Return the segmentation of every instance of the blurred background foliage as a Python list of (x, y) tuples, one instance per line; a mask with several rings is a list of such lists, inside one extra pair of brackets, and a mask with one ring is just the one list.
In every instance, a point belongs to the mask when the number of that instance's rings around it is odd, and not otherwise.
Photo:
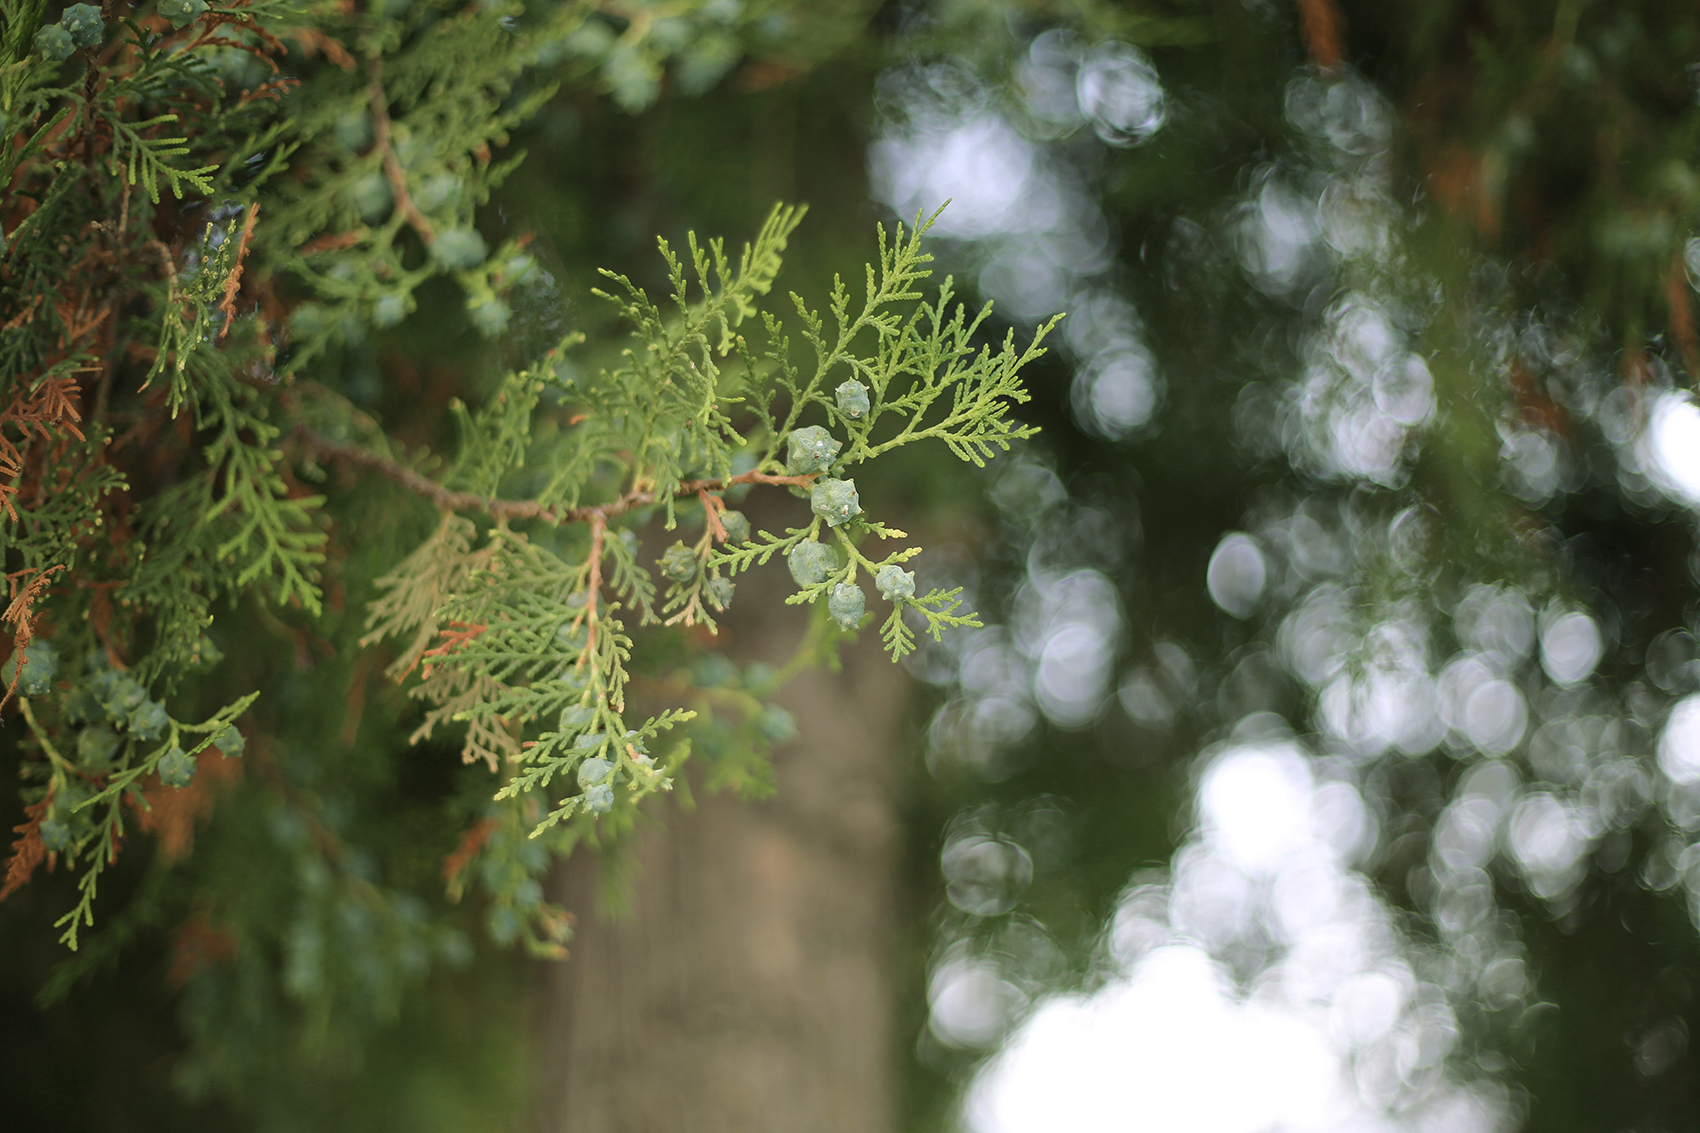
[[(560, 63), (562, 89), (512, 140), (530, 155), (478, 217), (491, 242), (527, 231), (551, 282), (528, 293), (500, 341), (480, 339), (453, 289), (421, 293), (422, 319), (331, 350), (323, 370), (412, 441), (446, 436), (446, 407), (573, 327), (591, 336), (580, 365), (614, 342), (610, 315), (588, 296), (601, 265), (659, 284), (654, 234), (751, 233), (777, 198), (811, 203), (780, 284), (808, 294), (868, 255), (871, 224), (952, 202), (934, 231), (940, 261), (1022, 331), (1064, 309), (1063, 344), (1031, 378), (1041, 439), (978, 475), (946, 462), (905, 464), (876, 489), (958, 544), (922, 561), (923, 581), (968, 585), (989, 624), (916, 657), (915, 745), (904, 793), (910, 931), (900, 954), (897, 1129), (1686, 1129), (1700, 1120), (1692, 1055), (1700, 815), (1699, 412), (1695, 408), (1700, 15), (1676, 0), (1234, 0), (608, 5), (610, 36), (631, 20), (685, 14), (663, 58), (606, 52)], [(232, 963), (196, 918), (201, 907), (290, 908), (323, 879), (312, 837), (268, 810), (269, 790), (243, 785), (213, 811), (182, 860), (121, 863), (107, 921), (71, 968), (36, 926), (70, 901), (68, 879), (44, 876), (0, 907), (6, 1098), (38, 1128), (514, 1129), (528, 1108), (522, 965), (441, 898), (442, 801), (462, 797), (470, 821), (484, 787), (444, 745), (399, 754), (410, 709), (355, 650), (362, 585), (418, 532), (393, 532), (332, 567), (350, 589), (309, 633), (245, 609), (224, 680), (269, 691), (255, 711), (285, 784), (323, 799), (380, 876), (442, 930), (427, 958), (375, 925), (294, 921)], [(356, 516), (368, 486), (333, 476), (327, 487)]]
[[(1244, 4), (1148, 13), (1196, 15), (1209, 29), (1196, 41), (1175, 26), (1009, 24), (1003, 52), (921, 52), (881, 77), (892, 104), (872, 151), (876, 193), (902, 210), (953, 181), (973, 185), (947, 216), (984, 291), (1018, 313), (1068, 309), (1070, 358), (1037, 409), (1050, 444), (992, 480), (1001, 546), (981, 574), (1009, 611), (930, 675), (948, 693), (927, 734), (942, 878), (916, 1075), (947, 1128), (965, 1083), (971, 1128), (1034, 1129), (1047, 1107), (1058, 1127), (1317, 1128), (1683, 1128), (1695, 1119), (1688, 1042), (1694, 945), (1689, 854), (1695, 601), (1692, 267), (1695, 23), (1671, 4)], [(948, 5), (937, 31), (984, 14)]]

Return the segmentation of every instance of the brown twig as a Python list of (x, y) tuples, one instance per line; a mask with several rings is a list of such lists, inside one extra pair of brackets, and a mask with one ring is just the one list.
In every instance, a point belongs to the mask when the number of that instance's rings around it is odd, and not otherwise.
[(236, 252), (234, 268), (225, 286), (223, 296), (217, 308), (227, 316), (218, 336), (220, 342), (225, 338), (231, 325), (236, 320), (235, 298), (240, 289), (245, 257), (254, 231), (259, 205), (257, 201), (249, 207)]
[(340, 250), (357, 244), (369, 234), (366, 228), (358, 228), (339, 233), (317, 237), (302, 245), (298, 250), (298, 254), (304, 258), (326, 251)]
[[(534, 501), (506, 499), (453, 490), (396, 461), (362, 448), (330, 441), (300, 425), (293, 432), (294, 440), (308, 450), (380, 473), (444, 509), (480, 511), (498, 520), (540, 520), (557, 525), (578, 522), (604, 523), (615, 516), (660, 502), (661, 495), (652, 488), (634, 489), (608, 503), (567, 509), (548, 508)], [(725, 478), (710, 478), (680, 482), (673, 494), (674, 498), (718, 492), (737, 485), (809, 486), (816, 474), (785, 476), (752, 471)]]
[(0, 901), (29, 882), (37, 866), (51, 857), (40, 838), (39, 828), (47, 813), (51, 799), (45, 798), (24, 808), (25, 822), (12, 827), (18, 835), (13, 844), (12, 853), (8, 860), (4, 883), (0, 885)]
[[(57, 573), (66, 569), (66, 564), (59, 563), (43, 568), (26, 568), (5, 576), (11, 592), (11, 599), (0, 620), (13, 626), (13, 671), (6, 685), (4, 696), (0, 698), (0, 709), (4, 708), (16, 695), (25, 663), (27, 648), (34, 635), (35, 625), (40, 616), (33, 608), (34, 603), (48, 587)], [(32, 574), (36, 577), (25, 579)]]
[[(453, 629), (438, 629), (438, 635), (443, 639), (442, 644), (422, 652), (419, 659), (438, 657), (446, 657), (454, 650), (475, 640), (488, 630), (488, 625), (480, 623), (469, 623), (452, 620), (445, 623)], [(426, 663), (421, 670), (422, 677), (428, 679), (432, 674), (434, 667), (433, 663)]]
[(450, 900), (458, 902), (465, 888), (460, 881), (460, 875), (484, 847), (498, 827), (494, 819), (480, 819), (464, 832), (455, 850), (445, 857), (443, 865), (443, 874)]
[(315, 28), (307, 27), (284, 29), (279, 35), (296, 40), (301, 45), (304, 54), (310, 57), (315, 50), (322, 51), (328, 60), (346, 72), (353, 72), (357, 65), (356, 60), (337, 39)]
[(1324, 72), (1334, 72), (1345, 62), (1344, 20), (1341, 12), (1332, 0), (1298, 0), (1301, 36), (1312, 61)]
[[(260, 25), (238, 15), (226, 13), (208, 12), (195, 21), (197, 32), (190, 41), (178, 50), (185, 52), (191, 52), (205, 46), (236, 49), (254, 56), (267, 64), (275, 76), (281, 70), (271, 53), (287, 57), (288, 49), (278, 37)], [(233, 26), (262, 40), (265, 47), (239, 39), (227, 39), (214, 34), (225, 25)]]
[(428, 246), (435, 242), (435, 229), (413, 202), (407, 188), (406, 174), (391, 144), (391, 124), (387, 108), (387, 98), (380, 81), (381, 64), (375, 59), (371, 67), (370, 98), (374, 129), (374, 146), (381, 156), (384, 170), (391, 186), (395, 207)]
[(304, 447), (324, 455), (380, 473), (418, 495), (424, 496), (446, 511), (466, 510), (481, 511), (497, 519), (540, 519), (557, 521), (555, 512), (532, 501), (512, 501), (452, 490), (394, 460), (356, 446), (340, 444), (319, 436), (304, 427), (297, 427), (293, 435)]
[(719, 515), (724, 509), (724, 505), (718, 496), (713, 496), (706, 488), (697, 492), (705, 512), (708, 530), (718, 542), (725, 543), (729, 536)]
[(592, 535), (590, 552), (588, 558), (589, 578), (587, 588), (585, 617), (587, 634), (585, 649), (581, 657), (589, 657), (590, 683), (593, 688), (597, 683), (598, 663), (596, 652), (596, 639), (598, 624), (597, 606), (601, 582), (601, 567), (606, 529), (606, 516), (597, 511), (590, 518)]

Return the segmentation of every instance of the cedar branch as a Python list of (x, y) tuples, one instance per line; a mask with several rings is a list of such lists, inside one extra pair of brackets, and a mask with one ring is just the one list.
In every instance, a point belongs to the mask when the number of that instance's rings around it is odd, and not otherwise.
[(235, 256), (235, 265), (225, 287), (223, 297), (217, 308), (227, 316), (218, 334), (219, 341), (224, 339), (236, 317), (235, 298), (240, 289), (244, 266), (244, 262), (255, 227), (259, 205), (256, 200), (249, 208), (240, 236)]
[[(541, 520), (555, 525), (609, 518), (657, 503), (662, 496), (653, 489), (634, 489), (608, 503), (567, 509), (550, 508), (529, 500), (512, 500), (453, 490), (394, 460), (362, 448), (331, 441), (299, 425), (292, 434), (296, 442), (308, 450), (379, 473), (446, 510), (480, 511), (497, 520)], [(673, 493), (674, 499), (722, 490), (744, 484), (808, 487), (815, 479), (815, 474), (787, 476), (752, 471), (725, 478), (708, 478), (681, 482)]]
[(381, 61), (374, 59), (371, 70), (370, 97), (375, 149), (381, 156), (383, 167), (391, 187), (396, 209), (428, 246), (435, 242), (435, 231), (430, 222), (413, 202), (408, 190), (405, 171), (394, 151), (391, 141), (391, 123), (388, 112), (388, 100), (380, 81)]

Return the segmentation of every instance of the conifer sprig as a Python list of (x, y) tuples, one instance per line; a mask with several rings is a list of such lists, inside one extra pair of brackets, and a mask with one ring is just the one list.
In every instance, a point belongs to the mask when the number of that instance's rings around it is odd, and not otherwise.
[[(242, 875), (242, 898), (197, 900), (191, 932), (219, 936), (261, 977), (266, 1016), (323, 1028), (343, 1004), (380, 1019), (409, 979), (467, 952), (460, 930), (359, 842), (403, 803), (370, 785), (390, 777), (396, 708), (365, 686), (378, 667), (420, 705), (412, 743), (452, 738), (490, 789), (468, 808), (463, 793), (440, 809), (464, 831), (441, 870), (449, 901), (474, 890), (491, 939), (558, 957), (571, 921), (540, 889), (551, 854), (630, 830), (642, 800), (673, 785), (694, 752), (710, 785), (771, 791), (770, 752), (798, 733), (771, 695), (861, 621), (862, 586), (884, 576), (902, 618), (940, 630), (962, 612), (908, 589), (911, 547), (876, 555), (873, 541), (905, 538), (849, 504), (846, 470), (886, 442), (933, 438), (976, 454), (1021, 431), (1005, 419), (1022, 357), (957, 358), (979, 323), (946, 335), (915, 313), (927, 274), (917, 231), (884, 242), (856, 310), (840, 284), (826, 321), (807, 314), (795, 357), (773, 291), (803, 208), (778, 207), (741, 250), (716, 239), (660, 243), (667, 283), (656, 299), (617, 274), (603, 288), (633, 329), (627, 353), (575, 370), (565, 353), (600, 350), (573, 338), (450, 409), (459, 432), (436, 457), (439, 403), (428, 397), (392, 416), (390, 391), (359, 387), (381, 344), (447, 291), (478, 336), (508, 340), (517, 311), (556, 303), (555, 284), (523, 234), (491, 238), (483, 209), (517, 164), (508, 136), (564, 83), (635, 110), (654, 98), (669, 67), (680, 90), (711, 82), (770, 34), (759, 7), (661, 0), (330, 4), (289, 0), (73, 5), (51, 22), (45, 0), (16, 0), (0, 32), (0, 547), (7, 559), (5, 708), (24, 715), (12, 744), (25, 806), (0, 898), (47, 864), (76, 872), (79, 891), (56, 928), (73, 948), (83, 943), (112, 863), (157, 834), (143, 893), (164, 891), (199, 823), (213, 817), (218, 857), (196, 876)], [(739, 667), (703, 645), (751, 570), (810, 545), (833, 556), (827, 576), (796, 588), (816, 609), (790, 662)], [(754, 538), (735, 501), (771, 489), (832, 496), (843, 515), (805, 511)], [(877, 384), (868, 421), (842, 413), (831, 387), (848, 378)], [(785, 449), (808, 430), (833, 433), (834, 458), (792, 467)], [(158, 903), (121, 913), (107, 949), (165, 916)], [(74, 974), (100, 962), (84, 947)]]
[[(816, 363), (807, 379), (790, 360), (781, 323), (761, 308), (802, 211), (781, 207), (734, 263), (721, 242), (687, 238), (687, 258), (659, 242), (671, 289), (669, 307), (660, 306), (627, 277), (604, 272), (616, 289), (601, 293), (630, 323), (633, 345), (596, 379), (560, 390), (577, 409), (570, 428), (542, 447), (526, 443), (553, 367), (513, 374), (478, 413), (461, 410), (463, 451), (439, 483), (380, 455), (308, 437), (313, 449), (379, 470), (443, 508), (477, 510), (497, 522), (479, 542), (457, 521), (459, 568), (441, 565), (445, 526), (416, 555), (420, 565), (384, 578), (385, 595), (372, 610), (368, 639), (407, 641), (405, 659), (424, 661), (416, 693), (432, 703), (426, 730), (450, 719), (468, 725), (464, 759), (516, 764), (497, 794), (498, 802), (545, 790), (557, 798), (532, 832), (634, 803), (666, 781), (645, 745), (694, 717), (691, 710), (671, 707), (628, 720), (625, 691), (637, 642), (622, 616), (715, 629), (715, 615), (731, 601), (733, 577), (785, 554), (798, 588), (787, 602), (826, 602), (843, 630), (861, 624), (869, 581), (893, 604), (880, 635), (895, 660), (915, 648), (912, 620), (936, 638), (947, 629), (981, 624), (961, 606), (959, 589), (915, 595), (914, 576), (902, 567), (922, 551), (910, 546), (873, 559), (862, 550), (863, 540), (907, 537), (867, 515), (841, 471), (913, 441), (936, 439), (974, 463), (1033, 431), (1008, 419), (1008, 408), (1026, 398), (1018, 373), (1042, 353), (1043, 329), (1023, 351), (1007, 336), (999, 350), (975, 344), (987, 311), (970, 320), (944, 287), (937, 302), (917, 304), (929, 259), (920, 242), (927, 223), (880, 238), (879, 259), (867, 268), (864, 303), (854, 315), (841, 281), (829, 301), (836, 332), (829, 342), (821, 319), (794, 295)], [(725, 490), (764, 483), (808, 490), (814, 515), (809, 524), (735, 543), (726, 522)], [(703, 524), (693, 542), (676, 541), (658, 560), (664, 591), (639, 559), (636, 531), (652, 508), (669, 531), (685, 510)], [(533, 500), (498, 495), (528, 463), (583, 470), (613, 467), (597, 501), (584, 501), (594, 484), (551, 477)], [(859, 383), (867, 401), (854, 417), (822, 392), (833, 373)], [(509, 524), (528, 521), (559, 530), (586, 527), (583, 538), (530, 539)], [(849, 422), (850, 448), (800, 419), (820, 409), (836, 426)], [(759, 314), (768, 342), (758, 355), (738, 332)], [(405, 596), (414, 585), (431, 590), (429, 602)], [(734, 473), (739, 458), (756, 466)]]

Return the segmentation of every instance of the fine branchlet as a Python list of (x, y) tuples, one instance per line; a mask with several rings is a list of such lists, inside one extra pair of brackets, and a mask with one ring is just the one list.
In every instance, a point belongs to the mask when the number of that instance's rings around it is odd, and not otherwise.
[[(690, 747), (696, 710), (681, 704), (633, 712), (627, 705), (636, 630), (655, 624), (714, 628), (743, 574), (783, 559), (795, 588), (787, 602), (819, 604), (833, 626), (814, 650), (874, 619), (894, 661), (914, 650), (917, 634), (980, 625), (954, 589), (917, 593), (910, 564), (922, 548), (869, 549), (907, 539), (875, 516), (854, 488), (853, 470), (907, 444), (933, 440), (976, 465), (1034, 431), (1008, 415), (1026, 396), (1019, 372), (1041, 354), (1047, 323), (1024, 348), (979, 341), (988, 309), (972, 317), (953, 301), (950, 280), (925, 302), (927, 220), (884, 232), (859, 305), (839, 281), (829, 299), (830, 325), (797, 294), (788, 296), (813, 357), (794, 359), (785, 323), (765, 308), (784, 250), (804, 210), (780, 206), (734, 260), (722, 241), (688, 238), (684, 257), (660, 242), (672, 292), (659, 304), (627, 277), (604, 272), (613, 287), (602, 293), (631, 327), (631, 346), (593, 378), (560, 379), (560, 347), (535, 367), (511, 374), (483, 410), (466, 414), (460, 455), (438, 482), (377, 452), (306, 438), (318, 452), (376, 469), (446, 511), (482, 513), (483, 533), (468, 518), (446, 518), (405, 564), (381, 580), (365, 642), (394, 641), (402, 653), (391, 672), (419, 675), (410, 693), (429, 705), (419, 738), (448, 723), (465, 725), (463, 759), (483, 762), (503, 777), (496, 801), (547, 797), (532, 836), (572, 820), (582, 838), (594, 819), (668, 787)], [(784, 535), (752, 531), (727, 494), (783, 486), (808, 498)], [(531, 425), (545, 400), (573, 424), (540, 441)], [(649, 529), (695, 531), (658, 554), (639, 550)], [(532, 497), (501, 496), (502, 487), (528, 479), (539, 485)], [(888, 612), (869, 615), (869, 586)]]
[[(669, 67), (683, 86), (724, 73), (756, 15), (736, 5), (445, 3), (304, 4), (297, 0), (168, 0), (118, 9), (19, 0), (0, 21), (0, 376), (0, 546), (7, 572), (5, 688), (24, 800), (0, 899), (46, 868), (73, 872), (78, 896), (57, 925), (69, 948), (85, 942), (102, 880), (141, 834), (154, 835), (160, 870), (173, 868), (215, 809), (242, 810), (245, 838), (221, 835), (222, 860), (273, 883), (276, 919), (207, 905), (251, 955), (287, 956), (282, 994), (322, 1020), (339, 997), (389, 1011), (416, 958), (462, 955), (465, 943), (354, 844), (346, 811), (395, 759), (398, 733), (426, 748), (453, 742), (480, 782), (438, 814), (463, 834), (443, 862), (441, 892), (452, 901), (475, 889), (492, 939), (561, 956), (571, 917), (541, 895), (550, 856), (629, 831), (645, 797), (677, 785), (693, 751), (709, 787), (771, 790), (769, 755), (798, 731), (772, 697), (802, 667), (831, 660), (845, 636), (874, 625), (893, 660), (954, 627), (979, 625), (957, 590), (916, 588), (917, 548), (855, 480), (862, 465), (925, 440), (976, 466), (1034, 431), (1011, 416), (1050, 323), (1021, 347), (930, 279), (925, 218), (881, 232), (859, 289), (838, 279), (821, 305), (775, 289), (803, 207), (780, 205), (736, 252), (720, 239), (659, 243), (666, 286), (654, 297), (629, 276), (604, 271), (596, 293), (630, 336), (561, 334), (559, 286), (522, 230), (487, 240), (489, 205), (522, 157), (501, 150), (564, 83), (636, 110), (655, 98)], [(435, 402), (376, 392), (380, 341), (395, 347), (431, 303), (527, 366), (490, 365)], [(741, 587), (789, 578), (812, 616), (790, 660), (738, 667), (716, 650), (714, 636)], [(381, 672), (418, 704), (403, 728), (369, 729), (367, 682)], [(739, 505), (752, 492), (772, 496), (782, 531), (755, 531)], [(342, 721), (299, 724), (307, 700), (344, 705)], [(520, 335), (522, 315), (554, 305), (549, 335)]]

